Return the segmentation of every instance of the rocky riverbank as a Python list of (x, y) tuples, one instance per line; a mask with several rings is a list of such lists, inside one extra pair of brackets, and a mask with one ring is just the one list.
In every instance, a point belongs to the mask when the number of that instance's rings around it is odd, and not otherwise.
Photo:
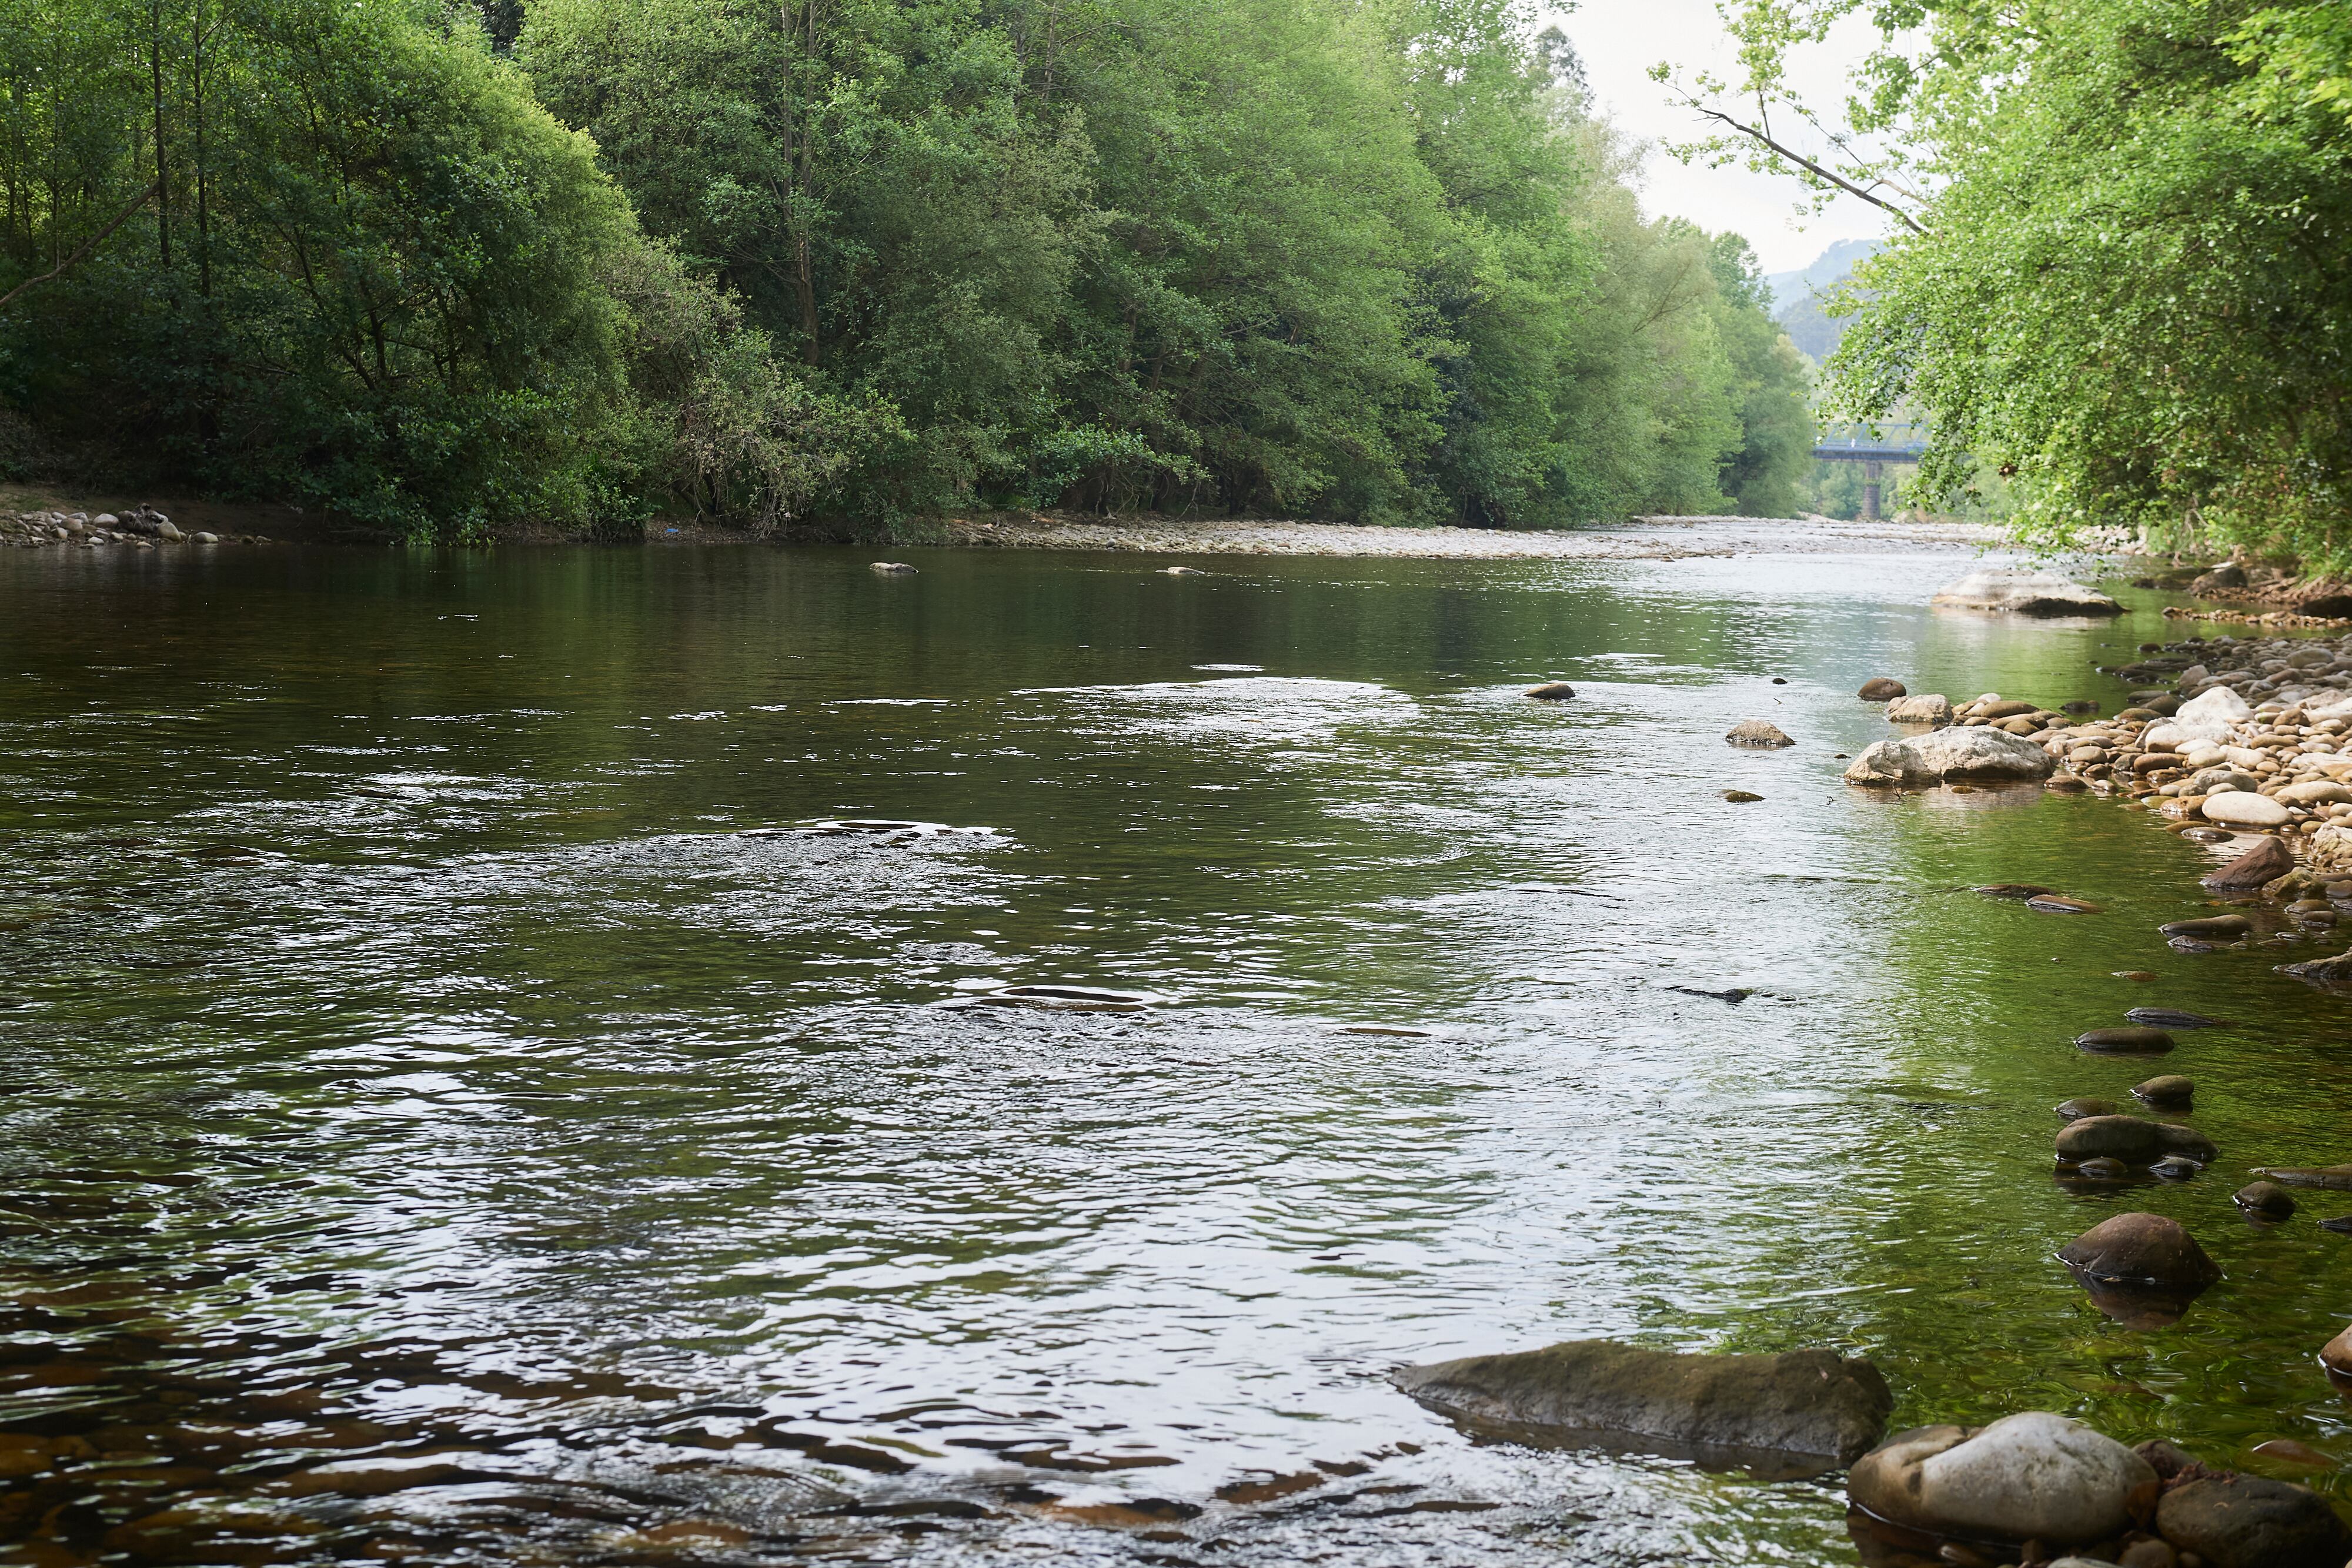
[(1046, 513), (1011, 513), (946, 521), (947, 543), (980, 548), (1099, 550), (1179, 555), (1248, 555), (1446, 559), (1667, 559), (1745, 554), (1877, 552), (1929, 546), (1979, 549), (1999, 542), (1998, 530), (1958, 523), (1841, 522), (1822, 517), (1649, 517), (1612, 528), (1537, 530), (1365, 526), (1273, 519), (1174, 519), (1156, 517), (1107, 517)]
[(121, 515), (51, 509), (0, 516), (0, 548), (100, 548), (118, 545), (142, 549), (181, 545), (262, 544), (272, 542), (267, 536), (249, 534), (222, 534), (204, 529), (183, 531), (165, 513), (142, 506)]

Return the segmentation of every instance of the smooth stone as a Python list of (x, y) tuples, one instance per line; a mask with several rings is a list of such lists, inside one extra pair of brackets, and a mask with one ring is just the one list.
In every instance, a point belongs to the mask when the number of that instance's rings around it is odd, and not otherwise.
[(1902, 682), (1886, 677), (1877, 677), (1865, 682), (1859, 690), (1858, 696), (1864, 701), (1885, 702), (1905, 697), (1908, 691)]
[(2058, 1159), (2078, 1164), (2097, 1157), (2118, 1158), (2142, 1166), (2166, 1155), (2179, 1155), (2209, 1164), (2219, 1152), (2209, 1138), (2193, 1129), (2124, 1114), (2089, 1116), (2071, 1123), (2055, 1136), (2054, 1145)]
[(1181, 565), (1172, 565), (1160, 570), (1160, 574), (1174, 577), (1198, 576), (1208, 575), (1202, 570)]
[(1775, 725), (1760, 719), (1751, 719), (1739, 722), (1725, 737), (1729, 744), (1741, 747), (1779, 748), (1794, 746), (1796, 742)]
[(1760, 801), (1764, 799), (1761, 795), (1748, 791), (1738, 789), (1728, 789), (1722, 792), (1722, 799), (1731, 803), (1749, 803)]
[(2212, 1568), (2341, 1568), (2352, 1545), (2352, 1535), (2325, 1497), (2294, 1483), (2242, 1474), (2208, 1476), (2187, 1481), (2163, 1493), (2156, 1515), (2156, 1531), (2179, 1552), (2195, 1553)]
[(2352, 803), (2352, 789), (2341, 783), (2323, 779), (2288, 785), (2278, 790), (2275, 799), (2294, 805)]
[(1593, 1340), (1563, 1343), (1530, 1352), (1475, 1356), (1402, 1369), (1392, 1376), (1397, 1387), (1425, 1406), (1474, 1426), (1567, 1443), (1580, 1434), (1607, 1434), (1687, 1449), (1740, 1450), (1806, 1458), (1823, 1470), (1852, 1460), (1876, 1442), (1894, 1401), (1884, 1379), (1868, 1360), (1817, 1350), (1775, 1354), (1683, 1354)]
[(2036, 705), (2024, 701), (2011, 699), (1979, 705), (1971, 716), (1993, 720), (1999, 720), (2031, 715), (2038, 710)]
[(2252, 1174), (2259, 1177), (2287, 1186), (2299, 1188), (2352, 1192), (2352, 1164), (2317, 1167), (2256, 1167)]
[(2100, 906), (2087, 901), (2061, 895), (2042, 894), (2030, 897), (2026, 900), (2026, 908), (2039, 913), (2054, 914), (2095, 914), (2103, 912)]
[(2122, 1113), (2116, 1103), (2103, 1098), (2092, 1097), (2077, 1097), (2060, 1103), (2054, 1109), (2057, 1115), (2070, 1122), (2078, 1121), (2085, 1118), (2113, 1115)]
[(2298, 1207), (2295, 1198), (2284, 1187), (2269, 1181), (2256, 1181), (2238, 1190), (2233, 1196), (2233, 1201), (2242, 1208), (2251, 1212), (2282, 1219), (2291, 1217)]
[(219, 542), (217, 536), (208, 531), (197, 531), (190, 536), (191, 542), (200, 545), (214, 545)]
[(2049, 572), (2012, 568), (1992, 568), (1971, 573), (1940, 590), (1931, 600), (1932, 606), (1992, 611), (2032, 616), (2112, 616), (2123, 613), (2123, 607), (2109, 596)]
[(1570, 699), (1576, 696), (1575, 689), (1569, 683), (1562, 681), (1553, 681), (1540, 684), (1527, 689), (1523, 695), (1528, 697), (1547, 701), (1561, 701)]
[(2228, 727), (2242, 724), (2255, 716), (2253, 707), (2231, 686), (2214, 687), (2182, 704), (2171, 716), (2175, 725), (2192, 728), (2217, 726)]
[(2129, 1009), (2125, 1015), (2132, 1023), (2151, 1027), (2190, 1030), (2229, 1027), (2226, 1021), (2180, 1010), (2156, 1007), (2144, 1007)]
[[(2321, 1350), (2319, 1357), (2323, 1366), (2334, 1380), (2352, 1381), (2352, 1327), (2347, 1327), (2328, 1342)], [(2336, 1228), (2330, 1222), (2322, 1222), (2331, 1228)]]
[(2038, 782), (2055, 771), (2057, 760), (2038, 745), (1991, 727), (1947, 727), (1906, 739), (1875, 742), (1856, 758), (1843, 776), (1848, 782), (1872, 786), (1926, 787), (1940, 782)]
[(2179, 1155), (2168, 1155), (2148, 1167), (2151, 1174), (2165, 1181), (2186, 1181), (2201, 1173), (2207, 1167), (2201, 1163)]
[(154, 532), (157, 537), (174, 543), (184, 538), (180, 529), (166, 518), (156, 522)]
[(1870, 1514), (1906, 1528), (1984, 1541), (2084, 1543), (2117, 1534), (2131, 1523), (2134, 1506), (2158, 1485), (2153, 1468), (2131, 1449), (2080, 1423), (2046, 1412), (2029, 1412), (2007, 1416), (1979, 1429), (1946, 1426), (1906, 1430), (1856, 1462), (1849, 1475), (1849, 1499)]
[(1953, 706), (1943, 695), (1929, 694), (1899, 697), (1889, 703), (1884, 716), (1891, 723), (1928, 725), (1939, 727), (1948, 726), (1953, 721)]
[(2318, 1222), (2320, 1228), (2337, 1234), (2352, 1234), (2352, 1216), (2343, 1216), (2323, 1219)]
[(2163, 1030), (2141, 1027), (2118, 1027), (2089, 1030), (2076, 1037), (2074, 1042), (2078, 1048), (2087, 1051), (2115, 1054), (2162, 1054), (2174, 1050), (2177, 1042)]
[(2099, 711), (2102, 706), (2098, 701), (2091, 699), (2076, 699), (2062, 704), (2062, 711), (2068, 714), (2079, 716), (2094, 714)]
[(2174, 1220), (2145, 1212), (2116, 1215), (2090, 1228), (2060, 1251), (2057, 1258), (2080, 1278), (2108, 1285), (2136, 1285), (2200, 1291), (2220, 1279), (2220, 1271), (2191, 1236)]
[(2242, 915), (2230, 915), (2170, 922), (2159, 926), (2159, 934), (2168, 937), (2184, 937), (2202, 941), (2233, 941), (2244, 938), (2252, 929), (2251, 921)]
[(2103, 1155), (2084, 1160), (2073, 1168), (2072, 1174), (2079, 1179), (2095, 1182), (2116, 1183), (2129, 1180), (2132, 1167), (2120, 1158)]
[(890, 575), (912, 575), (917, 573), (918, 569), (909, 564), (900, 562), (877, 561), (870, 564), (870, 570), (878, 574)]
[(2057, 890), (2038, 884), (2004, 883), (1976, 886), (1971, 890), (1979, 894), (1993, 897), (2024, 899), (2056, 894)]
[(2132, 1089), (2133, 1094), (2144, 1102), (2155, 1105), (2187, 1107), (2193, 1102), (2194, 1087), (2191, 1079), (2179, 1075), (2163, 1075), (2145, 1081)]
[(2291, 820), (2290, 808), (2271, 798), (2241, 789), (2207, 796), (2200, 810), (2207, 820), (2243, 827), (2263, 828), (2283, 826)]

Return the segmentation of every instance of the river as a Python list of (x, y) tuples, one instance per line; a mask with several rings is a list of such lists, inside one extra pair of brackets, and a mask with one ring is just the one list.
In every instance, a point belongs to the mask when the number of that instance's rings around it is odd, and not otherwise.
[[(2215, 854), (2114, 801), (2025, 790), (1876, 796), (1841, 783), (1842, 759), (1886, 732), (1858, 685), (2121, 703), (2094, 666), (2166, 632), (2147, 592), (2120, 623), (2012, 623), (1924, 609), (1964, 550), (1842, 546), (1839, 552), (1594, 561), (1213, 559), (1188, 579), (1118, 554), (900, 549), (919, 576), (877, 576), (870, 550), (739, 548), (457, 553), (299, 548), (0, 552), (0, 1560), (22, 1563), (1853, 1563), (1839, 1480), (1766, 1481), (1655, 1458), (1475, 1445), (1388, 1386), (1398, 1364), (1604, 1334), (1664, 1347), (1867, 1353), (1895, 1388), (1897, 1426), (2043, 1408), (2305, 1481), (2248, 1449), (2280, 1436), (2352, 1458), (2346, 1412), (2313, 1357), (2352, 1312), (2352, 1237), (2240, 1220), (2228, 1196), (2252, 1165), (2346, 1159), (2352, 1007), (2272, 972), (2332, 945), (2176, 954), (2154, 927), (2204, 909)], [(2056, 1101), (2124, 1092), (2151, 1067), (2078, 1053), (2071, 1038), (2147, 1004), (2228, 1018), (2171, 1056), (2222, 1159), (2191, 1183), (2079, 1194), (2053, 1179)], [(2181, 1218), (2227, 1273), (2175, 1328), (2139, 1333), (2101, 1317), (2051, 1253), (2106, 1214), (2135, 1207)], [(2105, 913), (2048, 916), (1969, 890), (1997, 880), (2059, 885)], [(1784, 753), (1735, 750), (1723, 731), (1758, 716), (1800, 739)], [(1580, 695), (1556, 706), (1517, 694), (1557, 676)]]

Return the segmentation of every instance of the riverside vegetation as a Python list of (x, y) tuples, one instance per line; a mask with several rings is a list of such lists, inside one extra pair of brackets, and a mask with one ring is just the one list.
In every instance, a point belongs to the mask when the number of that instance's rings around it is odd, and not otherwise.
[(1627, 147), (1587, 108), (1574, 52), (1517, 0), (499, 0), (479, 9), (412, 0), (0, 0), (0, 475), (297, 502), (391, 533), (464, 540), (520, 522), (635, 533), (656, 511), (765, 529), (794, 518), (870, 524), (988, 505), (1273, 511), (1358, 521), (1545, 526), (1644, 511), (1789, 513), (1811, 437), (1805, 365), (1774, 324), (1745, 242), (1638, 214)]

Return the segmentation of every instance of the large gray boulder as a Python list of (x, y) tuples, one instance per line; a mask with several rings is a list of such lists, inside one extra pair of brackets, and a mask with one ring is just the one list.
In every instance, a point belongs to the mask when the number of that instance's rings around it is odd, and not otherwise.
[(2112, 616), (2123, 613), (2123, 606), (2103, 593), (2048, 572), (2015, 568), (1990, 568), (1969, 575), (1941, 589), (1930, 601), (1934, 606), (2007, 612), (2032, 616)]
[(2159, 1485), (2154, 1469), (2130, 1448), (2072, 1419), (2050, 1413), (2024, 1412), (1979, 1428), (1941, 1426), (1903, 1432), (1854, 1464), (1848, 1479), (1851, 1500), (1872, 1515), (1915, 1530), (1987, 1542), (2040, 1541), (2050, 1545), (2075, 1545), (2113, 1536), (2130, 1525), (2136, 1503), (2144, 1508)]
[(2056, 768), (2056, 761), (2042, 747), (1998, 729), (1975, 727), (1945, 728), (1908, 738), (1874, 743), (1857, 757), (1843, 775), (1848, 782), (1869, 786), (1924, 788), (1945, 782), (2031, 782), (2048, 778)]
[(1764, 1452), (1811, 1462), (1791, 1471), (1832, 1469), (1868, 1449), (1878, 1439), (1894, 1402), (1885, 1380), (1869, 1362), (1817, 1350), (1774, 1354), (1682, 1354), (1601, 1341), (1578, 1341), (1523, 1353), (1482, 1355), (1402, 1369), (1394, 1377), (1397, 1386), (1425, 1406), (1471, 1426), (1555, 1446), (1599, 1436), (1675, 1450)]

